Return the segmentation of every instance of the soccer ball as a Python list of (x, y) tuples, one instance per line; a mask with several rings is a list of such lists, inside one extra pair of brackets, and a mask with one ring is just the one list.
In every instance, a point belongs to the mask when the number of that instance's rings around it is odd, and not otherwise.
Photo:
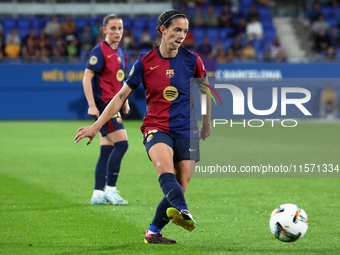
[(270, 229), (273, 235), (279, 240), (285, 242), (293, 242), (303, 237), (307, 231), (308, 227), (308, 221), (306, 212), (298, 206), (294, 204), (281, 204), (278, 208), (274, 209), (271, 215), (269, 222)]

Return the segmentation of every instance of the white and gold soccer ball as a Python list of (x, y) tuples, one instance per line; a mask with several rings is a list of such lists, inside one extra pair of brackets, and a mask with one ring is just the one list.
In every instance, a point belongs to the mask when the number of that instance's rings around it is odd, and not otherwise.
[(306, 234), (308, 227), (308, 221), (306, 212), (298, 206), (294, 204), (281, 204), (278, 208), (274, 209), (271, 215), (269, 222), (270, 229), (273, 235), (279, 240), (285, 242), (292, 242), (296, 241), (301, 238)]

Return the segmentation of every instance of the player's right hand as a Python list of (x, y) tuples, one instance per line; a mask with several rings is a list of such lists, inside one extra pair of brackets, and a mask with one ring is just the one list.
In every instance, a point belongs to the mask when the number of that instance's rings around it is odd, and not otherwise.
[(202, 126), (200, 128), (200, 137), (203, 141), (204, 140), (210, 136), (211, 131), (211, 127), (209, 122), (205, 122), (207, 123), (202, 123)]
[(87, 145), (89, 145), (91, 143), (95, 136), (97, 132), (94, 130), (93, 126), (86, 126), (78, 129), (77, 134), (75, 138), (75, 143), (77, 143), (84, 138), (87, 137), (89, 138), (89, 142), (88, 140)]
[(90, 117), (94, 117), (99, 118), (99, 111), (97, 107), (95, 106), (90, 106), (88, 110), (88, 114)]

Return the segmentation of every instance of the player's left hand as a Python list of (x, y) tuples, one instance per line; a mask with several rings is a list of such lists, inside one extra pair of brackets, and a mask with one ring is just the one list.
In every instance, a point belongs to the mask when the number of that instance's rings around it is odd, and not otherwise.
[(87, 137), (89, 138), (89, 142), (88, 140), (87, 145), (89, 145), (91, 143), (95, 136), (97, 132), (94, 130), (93, 126), (86, 126), (78, 129), (77, 134), (75, 138), (75, 143), (77, 143), (84, 138)]
[(200, 136), (202, 140), (206, 140), (205, 139), (210, 136), (211, 131), (211, 127), (210, 123), (206, 123), (208, 124), (202, 124), (202, 126), (200, 128)]
[(129, 113), (130, 109), (129, 104), (127, 99), (122, 108), (124, 114), (127, 115)]

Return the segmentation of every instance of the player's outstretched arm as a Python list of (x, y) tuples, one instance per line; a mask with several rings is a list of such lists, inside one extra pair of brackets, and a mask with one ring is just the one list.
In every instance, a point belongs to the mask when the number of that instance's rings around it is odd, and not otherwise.
[(105, 109), (98, 119), (92, 126), (88, 126), (82, 127), (78, 129), (77, 134), (75, 138), (75, 142), (77, 143), (84, 138), (86, 137), (90, 138), (86, 145), (89, 145), (92, 141), (97, 133), (104, 124), (108, 121), (116, 114), (117, 114), (126, 100), (133, 91), (125, 82), (122, 88), (110, 102), (106, 107)]
[[(201, 139), (205, 140), (208, 136), (209, 137), (211, 130), (211, 97), (208, 95), (207, 94), (206, 101), (206, 115), (203, 115), (202, 118), (202, 124), (200, 128), (200, 135)], [(209, 85), (208, 80), (206, 77), (203, 83)], [(205, 94), (206, 94), (206, 92), (202, 90), (200, 90), (200, 95)], [(202, 87), (206, 90), (211, 91), (207, 87), (202, 85)], [(199, 84), (198, 86), (200, 86)], [(202, 100), (201, 101), (202, 103)]]

